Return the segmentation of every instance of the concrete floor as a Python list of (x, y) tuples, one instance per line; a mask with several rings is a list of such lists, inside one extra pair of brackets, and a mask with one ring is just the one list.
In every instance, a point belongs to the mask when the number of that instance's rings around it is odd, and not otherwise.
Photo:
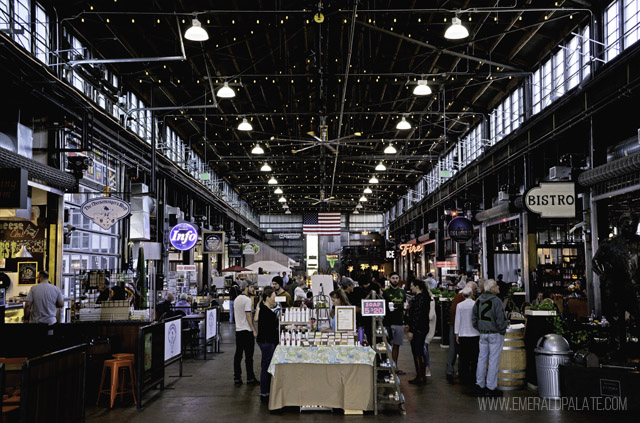
[[(89, 406), (86, 414), (87, 422), (96, 423), (118, 422), (193, 423), (216, 421), (239, 422), (256, 421), (267, 422), (290, 421), (303, 421), (318, 422), (342, 420), (393, 421), (415, 422), (434, 419), (438, 421), (465, 421), (497, 423), (517, 418), (519, 422), (545, 423), (550, 418), (554, 423), (602, 421), (604, 417), (614, 419), (617, 423), (625, 421), (637, 421), (637, 417), (630, 413), (616, 412), (596, 413), (581, 411), (559, 410), (560, 403), (546, 403), (547, 409), (518, 411), (512, 410), (480, 410), (478, 399), (472, 396), (473, 388), (459, 384), (449, 385), (445, 378), (445, 367), (447, 349), (442, 349), (436, 341), (430, 346), (432, 376), (425, 387), (414, 387), (406, 382), (413, 377), (413, 362), (408, 344), (401, 347), (399, 366), (409, 374), (401, 377), (401, 388), (406, 400), (406, 417), (392, 411), (377, 416), (367, 413), (363, 416), (344, 416), (339, 413), (323, 412), (299, 412), (297, 408), (287, 408), (280, 414), (272, 414), (259, 399), (259, 387), (245, 385), (238, 387), (233, 386), (233, 361), (234, 345), (233, 326), (223, 323), (222, 330), (223, 339), (221, 345), (222, 354), (215, 354), (211, 361), (185, 359), (183, 377), (179, 379), (177, 364), (167, 368), (167, 388), (163, 391), (149, 391), (144, 398), (144, 408), (139, 411), (133, 406), (123, 408), (116, 402), (115, 408), (111, 410), (103, 407)], [(537, 398), (535, 391), (524, 391), (506, 392), (505, 398)], [(256, 347), (254, 358), (255, 372), (259, 376), (260, 350)]]

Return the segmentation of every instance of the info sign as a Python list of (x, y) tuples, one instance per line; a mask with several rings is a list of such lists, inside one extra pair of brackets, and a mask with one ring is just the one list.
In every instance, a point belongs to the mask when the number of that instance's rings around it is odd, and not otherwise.
[(371, 300), (361, 300), (361, 312), (362, 316), (385, 316), (386, 312), (386, 303), (384, 299), (375, 299)]
[(186, 223), (180, 223), (173, 227), (170, 232), (170, 242), (173, 247), (179, 250), (184, 251), (192, 249), (196, 244), (198, 240), (198, 229), (194, 224)]

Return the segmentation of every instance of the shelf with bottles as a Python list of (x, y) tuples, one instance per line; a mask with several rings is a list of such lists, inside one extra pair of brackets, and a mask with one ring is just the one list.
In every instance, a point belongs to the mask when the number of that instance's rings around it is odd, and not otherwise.
[(289, 307), (285, 308), (281, 314), (280, 321), (280, 326), (305, 326), (310, 328), (310, 323), (313, 316), (312, 310), (305, 307)]

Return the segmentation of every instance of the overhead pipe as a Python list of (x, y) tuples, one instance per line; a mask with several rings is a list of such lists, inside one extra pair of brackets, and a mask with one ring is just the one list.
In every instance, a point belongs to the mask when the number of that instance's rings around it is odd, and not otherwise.
[(27, 170), (29, 175), (29, 179), (36, 179), (45, 182), (51, 186), (65, 190), (72, 190), (77, 184), (77, 179), (71, 174), (41, 163), (18, 154), (4, 148), (0, 148), (0, 168), (22, 168)]
[(604, 181), (640, 170), (640, 150), (628, 156), (617, 159), (592, 169), (584, 172), (579, 175), (578, 180), (579, 184), (586, 186), (591, 186)]

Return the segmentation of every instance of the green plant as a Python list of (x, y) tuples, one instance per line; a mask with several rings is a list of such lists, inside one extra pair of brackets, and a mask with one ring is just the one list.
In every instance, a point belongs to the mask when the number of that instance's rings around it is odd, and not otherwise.
[(518, 288), (517, 286), (513, 286), (509, 289), (508, 294), (510, 296), (511, 296), (516, 292), (522, 292), (525, 290), (522, 288)]

